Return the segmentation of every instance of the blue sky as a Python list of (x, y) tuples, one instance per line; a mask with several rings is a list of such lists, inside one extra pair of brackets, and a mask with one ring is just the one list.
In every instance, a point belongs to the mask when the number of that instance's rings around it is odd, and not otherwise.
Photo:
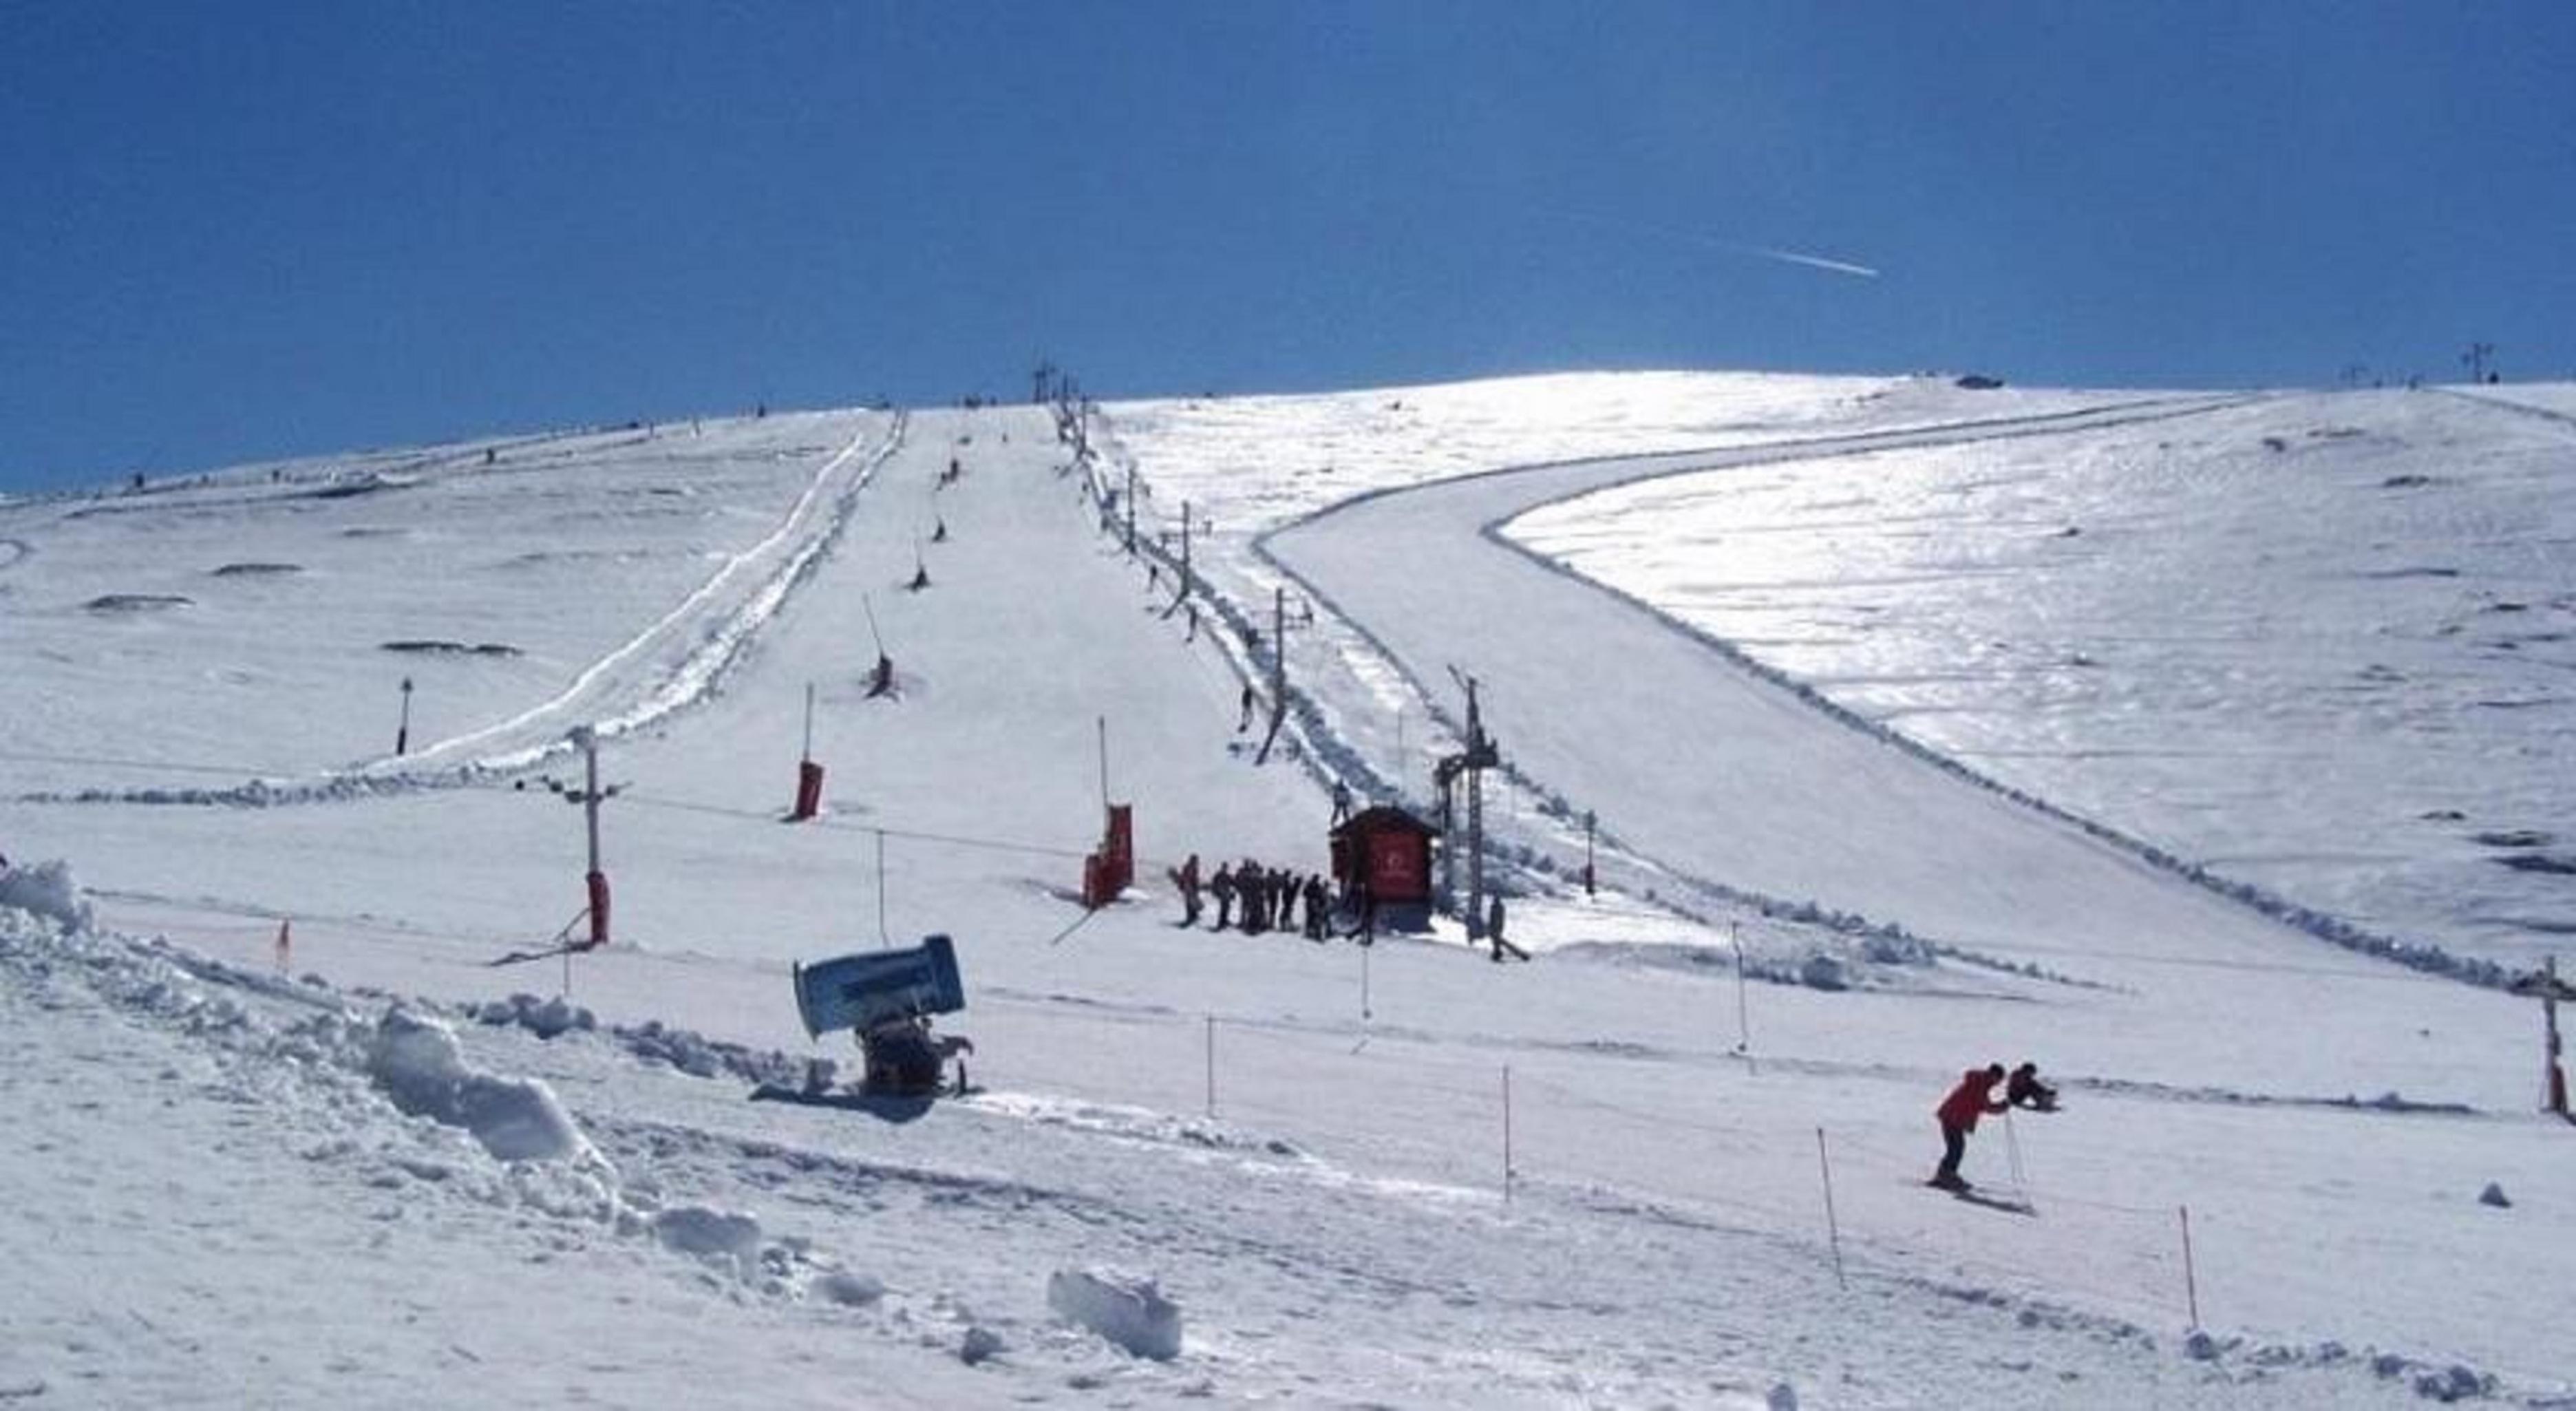
[(1991, 371), (2019, 382), (2158, 385), (2329, 384), (2347, 367), (2453, 377), (2470, 341), (2491, 342), (2506, 377), (2576, 375), (2576, 7), (2557, 3), (1437, 3), (361, 3), (162, 4), (0, 0), (0, 489), (62, 486), (295, 453), (698, 412), (1019, 394), (1044, 354), (1103, 396), (1316, 389), (1584, 367)]

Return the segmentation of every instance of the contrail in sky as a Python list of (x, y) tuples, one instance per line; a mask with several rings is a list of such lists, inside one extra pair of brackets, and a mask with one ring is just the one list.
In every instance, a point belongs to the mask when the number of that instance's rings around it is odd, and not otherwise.
[(1874, 279), (1880, 277), (1880, 270), (1871, 267), (1821, 256), (1761, 247), (1742, 246), (1736, 247), (1741, 253), (1833, 272)]
[(1559, 219), (1624, 229), (1712, 248), (1739, 255), (1776, 261), (1855, 277), (1875, 279), (1882, 275), (1878, 268), (1819, 255), (1746, 244), (1692, 231), (1622, 218), (1614, 218), (1567, 210), (1540, 210), (1535, 213), (1554, 216)]

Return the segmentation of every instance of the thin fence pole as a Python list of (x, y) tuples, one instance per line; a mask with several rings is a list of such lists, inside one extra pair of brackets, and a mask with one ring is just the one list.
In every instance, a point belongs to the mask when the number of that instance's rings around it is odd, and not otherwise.
[(1816, 1131), (1825, 1210), (1828, 1222), (1829, 1244), (1838, 1286), (1847, 1289), (1843, 1263), (1839, 1247), (1838, 1221), (1836, 1215), (1824, 1129), (1819, 1126)]
[(2187, 1304), (2191, 1327), (2196, 1330), (2202, 1325), (2197, 1305), (2196, 1276), (2193, 1259), (2188, 1206), (2179, 1206), (2181, 1239), (2186, 1281)]
[(1507, 1203), (1512, 1199), (1513, 1163), (1511, 1070), (1507, 1063), (1502, 1069), (1503, 1129), (1503, 1195)]
[(1730, 921), (1730, 941), (1735, 953), (1739, 1023), (1739, 1042), (1736, 1049), (1737, 1053), (1750, 1056), (1749, 1015), (1745, 956), (1736, 923)]

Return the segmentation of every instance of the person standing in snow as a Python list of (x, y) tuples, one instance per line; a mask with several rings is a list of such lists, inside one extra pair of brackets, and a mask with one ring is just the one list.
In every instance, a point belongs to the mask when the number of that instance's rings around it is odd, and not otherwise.
[(1227, 929), (1236, 892), (1236, 883), (1230, 866), (1221, 861), (1210, 882), (1209, 889), (1217, 900), (1217, 914), (1213, 928), (1221, 931)]
[(1239, 718), (1237, 732), (1242, 733), (1247, 730), (1252, 719), (1256, 698), (1253, 687), (1248, 682), (1241, 688)]
[(1199, 855), (1192, 853), (1182, 866), (1170, 874), (1181, 895), (1184, 907), (1183, 926), (1195, 927), (1201, 911), (1201, 887)]
[(1485, 927), (1485, 935), (1491, 945), (1491, 958), (1498, 962), (1502, 960), (1505, 945), (1504, 932), (1506, 913), (1504, 902), (1499, 893), (1490, 898)]
[(2057, 1089), (2038, 1080), (2035, 1062), (2025, 1061), (2011, 1071), (2007, 1081), (2005, 1101), (2008, 1106), (2018, 1106), (2041, 1112), (2054, 1112), (2057, 1108)]
[(1964, 1155), (1966, 1138), (1974, 1130), (1981, 1115), (2004, 1112), (2009, 1104), (1993, 1098), (1993, 1088), (2007, 1077), (2002, 1064), (1990, 1064), (1982, 1069), (1969, 1069), (1936, 1109), (1944, 1140), (1944, 1156), (1929, 1183), (1950, 1190), (1964, 1190), (1969, 1187), (1958, 1171)]

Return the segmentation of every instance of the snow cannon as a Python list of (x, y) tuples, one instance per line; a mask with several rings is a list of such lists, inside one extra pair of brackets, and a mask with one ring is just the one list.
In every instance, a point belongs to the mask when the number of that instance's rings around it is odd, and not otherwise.
[[(840, 1028), (852, 1030), (865, 1057), (861, 1091), (871, 1095), (920, 1096), (941, 1092), (946, 1060), (973, 1047), (964, 1037), (931, 1035), (931, 1016), (963, 1010), (965, 999), (952, 941), (946, 934), (931, 934), (914, 948), (851, 954), (792, 968), (800, 1019), (812, 1038)], [(964, 1066), (960, 1059), (956, 1090), (965, 1087)]]

